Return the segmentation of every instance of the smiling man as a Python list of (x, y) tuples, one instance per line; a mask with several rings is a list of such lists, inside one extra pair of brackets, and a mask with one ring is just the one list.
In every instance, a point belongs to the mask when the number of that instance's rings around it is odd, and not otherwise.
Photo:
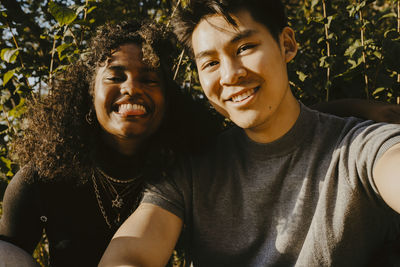
[[(176, 23), (177, 35), (193, 53), (198, 69), (201, 84), (207, 97), (216, 110), (238, 125), (223, 133), (201, 153), (185, 157), (173, 173), (163, 181), (149, 186), (141, 205), (117, 232), (104, 255), (100, 266), (160, 266), (165, 265), (180, 235), (185, 243), (187, 262), (193, 262), (194, 266), (358, 266), (377, 265), (376, 259), (385, 247), (396, 239), (400, 231), (400, 126), (388, 124), (378, 124), (353, 118), (340, 118), (308, 109), (294, 98), (289, 87), (286, 64), (296, 56), (297, 48), (293, 30), (287, 26), (284, 9), (279, 0), (262, 1), (258, 0), (197, 0), (181, 13)], [(388, 260), (390, 255), (382, 258)]]

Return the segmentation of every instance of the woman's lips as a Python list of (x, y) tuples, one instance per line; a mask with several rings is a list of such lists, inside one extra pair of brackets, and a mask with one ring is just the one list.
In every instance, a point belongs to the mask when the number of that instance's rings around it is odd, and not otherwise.
[(144, 105), (138, 104), (125, 103), (117, 106), (117, 110), (116, 112), (120, 115), (125, 117), (130, 116), (142, 116), (147, 114), (148, 113), (147, 109)]

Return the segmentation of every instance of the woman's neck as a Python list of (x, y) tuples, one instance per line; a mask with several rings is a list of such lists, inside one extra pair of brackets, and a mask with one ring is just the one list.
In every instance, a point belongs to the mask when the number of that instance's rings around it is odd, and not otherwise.
[(118, 179), (129, 179), (142, 174), (144, 169), (145, 161), (146, 156), (144, 155), (144, 151), (141, 151), (137, 146), (134, 152), (129, 154), (123, 153), (118, 149), (114, 147), (110, 147), (108, 143), (103, 145), (100, 145), (96, 153), (96, 161), (99, 168), (100, 168), (107, 174)]

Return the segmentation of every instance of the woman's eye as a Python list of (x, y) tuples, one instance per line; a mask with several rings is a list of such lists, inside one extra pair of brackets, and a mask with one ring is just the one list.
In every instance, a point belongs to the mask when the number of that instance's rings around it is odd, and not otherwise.
[(146, 79), (142, 81), (143, 83), (154, 86), (154, 85), (158, 85), (159, 83), (159, 81), (157, 80)]
[(159, 85), (160, 81), (156, 78), (148, 78), (144, 77), (138, 80), (143, 84), (149, 85), (152, 86)]
[(118, 82), (123, 81), (124, 78), (119, 76), (109, 76), (111, 77), (107, 77), (106, 79), (113, 82)]
[(256, 44), (247, 44), (243, 45), (240, 47), (239, 48), (237, 51), (237, 53), (238, 55), (242, 53), (247, 50), (251, 49), (257, 46)]

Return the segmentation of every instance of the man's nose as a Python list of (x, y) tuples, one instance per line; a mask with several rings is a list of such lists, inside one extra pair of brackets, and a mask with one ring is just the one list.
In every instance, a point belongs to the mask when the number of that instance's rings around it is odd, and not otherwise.
[(225, 85), (233, 85), (238, 83), (241, 79), (247, 75), (247, 72), (245, 68), (240, 60), (231, 59), (227, 59), (222, 62), (221, 70), (220, 85), (224, 86)]

